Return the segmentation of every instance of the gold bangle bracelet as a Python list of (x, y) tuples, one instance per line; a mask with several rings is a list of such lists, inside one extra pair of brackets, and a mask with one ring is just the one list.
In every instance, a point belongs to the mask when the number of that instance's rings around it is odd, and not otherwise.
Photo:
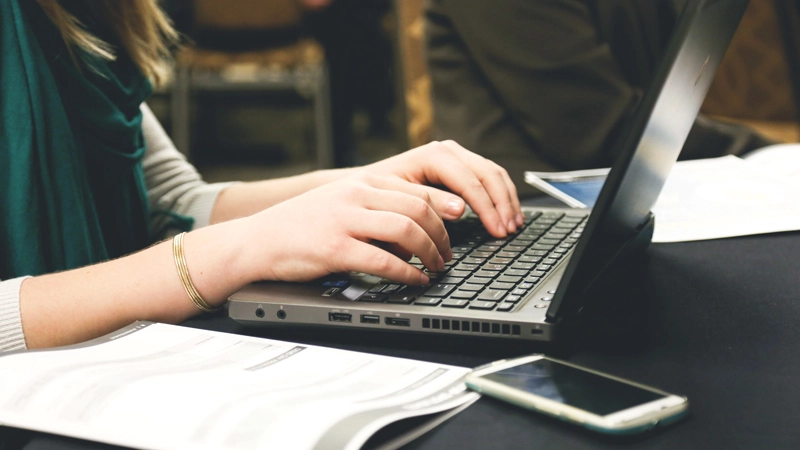
[(184, 253), (184, 239), (185, 231), (173, 237), (173, 256), (180, 279), (187, 294), (197, 308), (205, 312), (212, 312), (220, 310), (222, 307), (211, 307), (203, 298), (196, 289), (190, 277), (189, 272)]

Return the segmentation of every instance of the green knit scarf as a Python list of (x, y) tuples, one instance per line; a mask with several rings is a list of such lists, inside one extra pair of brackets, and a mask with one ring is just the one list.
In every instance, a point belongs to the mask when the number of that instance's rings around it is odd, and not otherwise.
[[(0, 279), (39, 274), (79, 267), (127, 254), (148, 245), (148, 203), (141, 161), (145, 151), (139, 107), (151, 91), (151, 85), (120, 48), (118, 60), (109, 62), (76, 52), (81, 65), (76, 66), (59, 33), (34, 0), (0, 0)], [(74, 11), (95, 35), (114, 45), (114, 35), (98, 21), (93, 21), (90, 12)]]

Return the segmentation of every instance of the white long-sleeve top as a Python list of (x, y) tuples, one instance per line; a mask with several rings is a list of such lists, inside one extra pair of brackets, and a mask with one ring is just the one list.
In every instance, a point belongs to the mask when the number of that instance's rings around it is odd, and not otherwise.
[[(143, 167), (151, 211), (164, 210), (194, 218), (194, 228), (199, 228), (209, 224), (212, 209), (219, 193), (231, 183), (221, 183), (209, 184), (204, 182), (196, 170), (176, 148), (150, 109), (144, 103), (141, 108), (143, 115), (142, 125), (146, 144), (146, 152), (143, 158)], [(22, 277), (0, 282), (0, 351), (26, 349), (25, 337), (20, 314), (20, 289), (22, 282), (26, 277)], [(171, 218), (165, 215), (155, 215), (150, 224), (151, 230), (162, 230)]]

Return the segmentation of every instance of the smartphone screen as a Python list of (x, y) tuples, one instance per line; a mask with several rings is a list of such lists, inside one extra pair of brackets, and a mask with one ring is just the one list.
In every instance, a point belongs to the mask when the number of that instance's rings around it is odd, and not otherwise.
[(550, 185), (571, 197), (579, 201), (590, 208), (594, 206), (605, 181), (606, 176), (599, 176), (597, 177), (591, 177), (581, 178), (567, 181), (555, 180), (546, 180)]
[(526, 392), (603, 416), (666, 397), (662, 394), (641, 388), (545, 359), (540, 359), (535, 361), (519, 365), (484, 375), (482, 377)]

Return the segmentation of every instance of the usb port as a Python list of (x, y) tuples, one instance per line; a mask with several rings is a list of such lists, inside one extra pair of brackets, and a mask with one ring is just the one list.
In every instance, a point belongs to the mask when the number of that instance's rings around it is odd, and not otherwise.
[(352, 321), (352, 315), (347, 313), (336, 313), (333, 312), (329, 313), (329, 321), (336, 322), (348, 322), (348, 323)]
[(377, 315), (361, 315), (360, 319), (361, 323), (374, 324), (379, 324), (380, 322), (380, 317)]
[(400, 326), (409, 327), (410, 325), (410, 320), (411, 319), (386, 317), (385, 320), (386, 325), (395, 326)]

